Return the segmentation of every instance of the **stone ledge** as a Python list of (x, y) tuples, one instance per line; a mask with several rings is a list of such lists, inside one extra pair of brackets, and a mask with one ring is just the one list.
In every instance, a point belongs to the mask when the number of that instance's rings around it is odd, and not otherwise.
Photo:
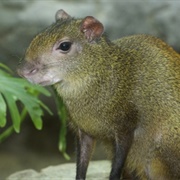
[[(63, 164), (55, 166), (50, 166), (43, 169), (39, 172), (36, 171), (32, 169), (22, 170), (24, 171), (19, 171), (9, 176), (6, 180), (25, 180), (29, 179), (34, 180), (54, 180), (58, 179), (65, 180), (74, 180), (75, 178), (75, 171), (76, 167), (75, 163), (65, 163), (67, 164)], [(88, 169), (87, 176), (87, 180), (104, 180), (108, 179), (111, 165), (109, 161), (108, 161), (102, 160), (104, 161), (91, 161)]]

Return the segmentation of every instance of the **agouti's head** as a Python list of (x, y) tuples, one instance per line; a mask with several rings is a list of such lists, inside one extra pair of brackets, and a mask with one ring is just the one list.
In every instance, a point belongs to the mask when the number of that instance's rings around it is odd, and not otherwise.
[[(83, 19), (75, 19), (71, 17), (65, 12), (63, 10), (59, 10), (56, 14), (56, 22), (35, 37), (32, 41), (26, 52), (23, 60), (20, 64), (18, 70), (18, 74), (33, 83), (43, 85), (50, 85), (66, 80), (71, 76), (77, 72), (82, 67), (84, 63), (88, 64), (92, 64), (92, 62), (85, 62), (86, 60), (87, 51), (91, 51), (91, 49), (96, 49), (96, 46), (98, 46), (98, 41), (100, 40), (104, 30), (103, 25), (97, 20), (93, 16), (88, 16)], [(93, 56), (93, 53), (89, 53), (89, 56)]]

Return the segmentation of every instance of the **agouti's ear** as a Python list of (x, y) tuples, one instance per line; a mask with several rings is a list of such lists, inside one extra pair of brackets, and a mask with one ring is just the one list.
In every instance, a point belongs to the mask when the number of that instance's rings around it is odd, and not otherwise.
[(57, 11), (55, 15), (55, 20), (58, 21), (56, 20), (61, 20), (70, 18), (72, 17), (63, 10), (61, 9)]
[(96, 39), (100, 38), (104, 31), (104, 29), (103, 24), (93, 17), (92, 16), (89, 16), (85, 17), (82, 21), (80, 29), (82, 33), (83, 32), (88, 41), (91, 42)]

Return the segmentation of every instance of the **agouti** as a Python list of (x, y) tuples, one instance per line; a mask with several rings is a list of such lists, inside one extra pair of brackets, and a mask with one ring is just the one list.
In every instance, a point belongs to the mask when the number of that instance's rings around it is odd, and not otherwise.
[(60, 95), (63, 99), (69, 113), (70, 119), (70, 125), (77, 135), (77, 170), (76, 179), (85, 179), (87, 169), (96, 139), (104, 142), (112, 156), (112, 169), (110, 175), (110, 180), (124, 178), (124, 171), (128, 173), (129, 178), (143, 180), (180, 180), (180, 55), (165, 43), (159, 39), (146, 35), (136, 35), (122, 38), (115, 41), (111, 41), (103, 34), (104, 28), (102, 24), (92, 16), (88, 16), (83, 19), (75, 19), (70, 16), (63, 10), (59, 10), (56, 14), (56, 22), (35, 37), (28, 48), (25, 55), (24, 60), (19, 67), (18, 73), (33, 83), (41, 85), (54, 85)]

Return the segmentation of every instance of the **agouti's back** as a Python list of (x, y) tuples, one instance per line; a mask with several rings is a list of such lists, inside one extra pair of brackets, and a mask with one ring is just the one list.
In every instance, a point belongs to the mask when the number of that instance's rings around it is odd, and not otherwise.
[[(139, 173), (145, 171), (144, 166), (146, 166), (146, 171), (151, 174), (151, 179), (179, 179), (180, 175), (180, 115), (179, 117), (180, 109), (180, 56), (170, 47), (159, 39), (150, 36), (140, 35), (136, 35), (123, 38), (115, 41), (123, 52), (128, 55), (128, 60), (132, 61), (131, 67), (134, 86), (132, 88), (132, 100), (138, 109), (139, 119), (138, 125), (135, 131), (134, 138), (134, 142), (132, 145), (126, 161), (129, 169), (138, 171), (139, 177), (146, 178), (145, 173)], [(138, 166), (138, 170), (134, 168)]]
[(119, 58), (130, 62), (129, 64), (128, 71), (130, 71), (132, 79), (129, 80), (133, 86), (131, 90), (132, 92), (132, 99), (139, 107), (138, 109), (148, 108), (144, 111), (150, 110), (151, 112), (153, 109), (156, 110), (155, 107), (158, 106), (157, 110), (160, 109), (164, 109), (165, 112), (170, 111), (177, 117), (174, 119), (179, 119), (178, 115), (180, 108), (180, 64), (180, 55), (177, 53), (170, 47), (159, 39), (151, 36), (143, 35), (136, 35), (118, 39), (120, 40), (115, 41), (116, 44), (119, 45), (122, 57)]

